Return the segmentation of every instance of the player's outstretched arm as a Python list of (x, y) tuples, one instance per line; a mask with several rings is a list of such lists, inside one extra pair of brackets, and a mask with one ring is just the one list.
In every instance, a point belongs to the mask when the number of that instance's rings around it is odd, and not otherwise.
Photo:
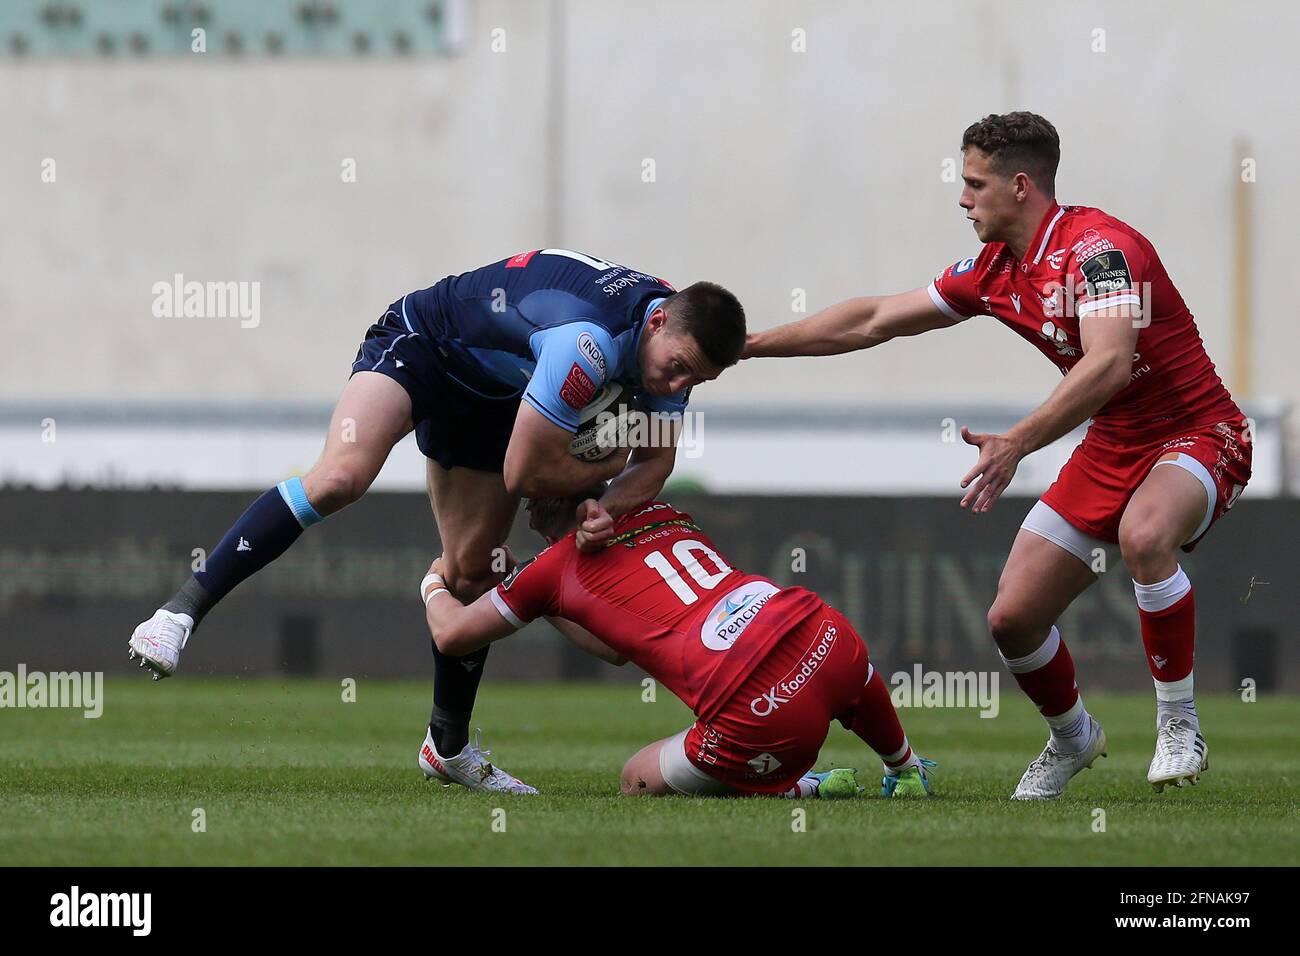
[(1084, 355), (1061, 381), (1045, 403), (1011, 429), (1010, 434), (1019, 439), (1027, 454), (1051, 443), (1085, 422), (1130, 381), (1134, 351), (1140, 330), (1128, 314), (1109, 314), (1097, 312), (1084, 318), (1080, 324), (1081, 343)]
[(503, 474), (507, 490), (512, 494), (527, 498), (561, 497), (578, 492), (613, 478), (623, 470), (626, 459), (617, 453), (602, 461), (586, 462), (573, 457), (568, 450), (573, 434), (550, 421), (525, 400), (521, 403), (503, 465)]
[(433, 563), (421, 586), (421, 595), (425, 602), (427, 623), (436, 646), (440, 652), (452, 656), (464, 656), (514, 632), (517, 628), (503, 616), (491, 599), (491, 590), (469, 605), (464, 605), (447, 590), (442, 576), (441, 557)]
[(894, 295), (856, 298), (844, 301), (797, 322), (748, 335), (743, 358), (834, 355), (872, 347), (901, 336), (912, 336), (933, 329), (951, 326), (957, 323), (937, 307), (925, 287)]
[(1128, 315), (1094, 313), (1086, 317), (1080, 325), (1084, 355), (1070, 370), (1045, 402), (1004, 434), (973, 434), (963, 427), (962, 438), (980, 449), (979, 460), (961, 482), (961, 488), (969, 488), (960, 504), (974, 513), (987, 512), (1010, 483), (1021, 459), (1066, 434), (1086, 421), (1129, 382), (1138, 329)]

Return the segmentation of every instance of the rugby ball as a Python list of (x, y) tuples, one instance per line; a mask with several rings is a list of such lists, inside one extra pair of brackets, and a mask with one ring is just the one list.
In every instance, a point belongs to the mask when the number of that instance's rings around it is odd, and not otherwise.
[(570, 443), (569, 450), (571, 455), (581, 460), (591, 462), (603, 460), (621, 448), (626, 447), (630, 419), (635, 407), (630, 390), (616, 382), (609, 382), (580, 413), (578, 428)]

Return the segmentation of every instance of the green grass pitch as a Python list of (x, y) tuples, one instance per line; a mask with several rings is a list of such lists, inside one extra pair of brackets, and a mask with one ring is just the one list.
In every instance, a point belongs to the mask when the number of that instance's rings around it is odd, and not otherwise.
[[(354, 702), (344, 702), (338, 682), (177, 678), (156, 685), (135, 675), (109, 677), (99, 720), (66, 710), (0, 710), (0, 865), (317, 865), (586, 864), (611, 865), (782, 864), (1203, 865), (1293, 864), (1300, 855), (1300, 749), (1295, 746), (1300, 700), (1284, 697), (1245, 704), (1234, 696), (1204, 697), (1199, 704), (1211, 752), (1211, 769), (1198, 787), (1156, 795), (1144, 781), (1154, 737), (1151, 697), (1091, 695), (1086, 700), (1109, 734), (1109, 757), (1081, 775), (1060, 802), (1020, 805), (1006, 799), (1046, 735), (1028, 702), (1009, 692), (996, 719), (981, 719), (975, 710), (902, 710), (904, 724), (919, 751), (940, 761), (936, 797), (924, 802), (875, 799), (879, 764), (856, 739), (835, 725), (818, 767), (857, 766), (871, 791), (843, 802), (618, 797), (617, 770), (636, 747), (685, 727), (690, 714), (661, 687), (657, 703), (642, 703), (640, 685), (484, 685), (475, 717), (496, 760), (544, 792), (530, 799), (480, 795), (424, 781), (415, 764), (430, 696), (427, 683), (360, 680)], [(193, 832), (198, 808), (202, 808), (206, 832)]]

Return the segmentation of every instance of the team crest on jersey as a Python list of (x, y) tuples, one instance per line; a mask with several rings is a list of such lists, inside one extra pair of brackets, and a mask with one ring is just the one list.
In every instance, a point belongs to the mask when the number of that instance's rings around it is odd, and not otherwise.
[(582, 356), (599, 376), (603, 378), (606, 373), (606, 361), (602, 351), (591, 334), (584, 331), (578, 336), (577, 347)]
[(1117, 249), (1111, 249), (1094, 255), (1081, 263), (1081, 269), (1087, 282), (1088, 294), (1094, 296), (1132, 288), (1133, 284), (1130, 270), (1123, 252)]
[(1101, 252), (1113, 249), (1114, 245), (1112, 241), (1101, 236), (1096, 229), (1090, 227), (1083, 232), (1071, 248), (1075, 255), (1077, 260), (1083, 261)]
[(580, 410), (590, 403), (597, 390), (596, 384), (579, 365), (576, 361), (572, 366), (560, 390), (560, 397), (567, 405), (576, 410)]

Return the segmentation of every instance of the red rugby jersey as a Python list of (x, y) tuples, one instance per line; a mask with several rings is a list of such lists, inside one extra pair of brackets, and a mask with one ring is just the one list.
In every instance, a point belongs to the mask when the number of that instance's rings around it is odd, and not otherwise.
[(1121, 445), (1158, 441), (1190, 428), (1228, 421), (1240, 423), (1243, 416), (1223, 384), (1207, 354), (1193, 318), (1150, 242), (1133, 228), (1093, 207), (1053, 205), (1047, 212), (1022, 261), (1016, 259), (1004, 242), (987, 243), (978, 256), (955, 263), (934, 279), (928, 289), (934, 304), (955, 321), (978, 315), (992, 315), (1034, 345), (1065, 374), (1081, 359), (1080, 322), (1101, 309), (1126, 307), (1140, 327), (1130, 381), (1095, 414), (1090, 434)]
[(823, 606), (819, 596), (803, 588), (781, 588), (766, 578), (734, 569), (689, 516), (657, 500), (616, 520), (613, 542), (598, 554), (578, 551), (572, 533), (515, 570), (490, 595), (501, 615), (518, 627), (539, 616), (560, 616), (579, 624), (670, 689), (702, 719), (710, 720), (783, 634)]

